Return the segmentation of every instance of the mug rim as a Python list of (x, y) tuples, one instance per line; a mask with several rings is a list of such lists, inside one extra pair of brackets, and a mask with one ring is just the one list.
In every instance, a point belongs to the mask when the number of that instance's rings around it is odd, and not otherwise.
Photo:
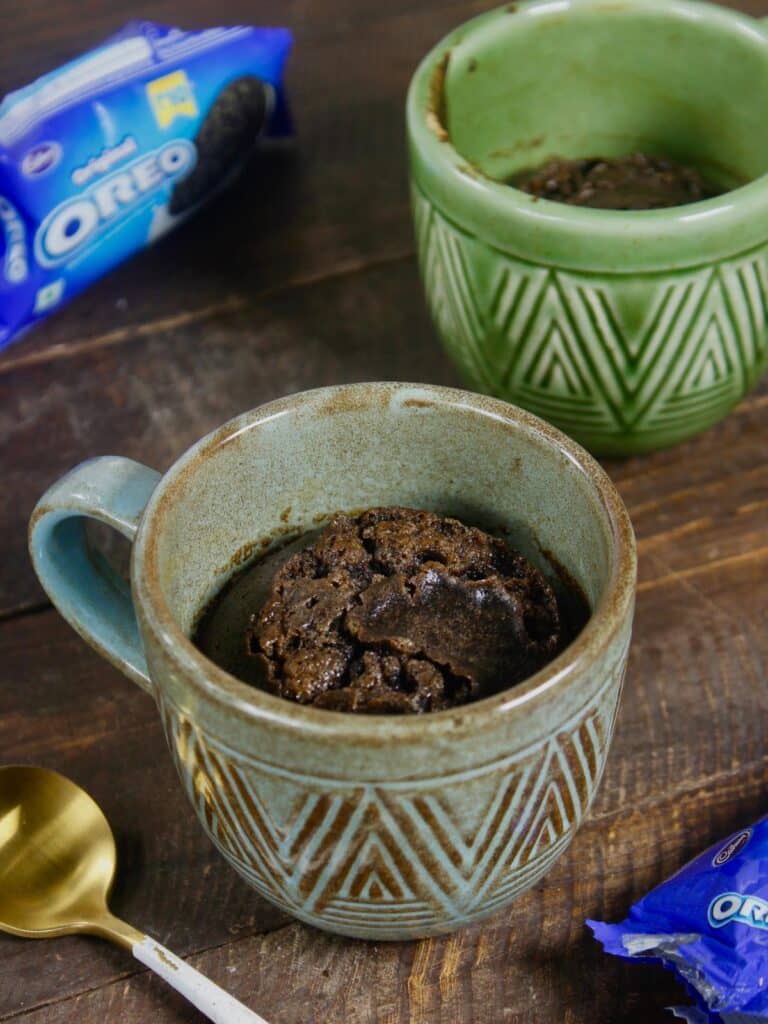
[(540, 14), (551, 7), (558, 17), (567, 17), (572, 10), (595, 8), (606, 16), (612, 6), (616, 15), (633, 9), (685, 18), (690, 23), (706, 21), (765, 48), (768, 62), (768, 21), (700, 0), (623, 0), (621, 5), (607, 5), (604, 0), (526, 0), (488, 11), (457, 26), (426, 54), (412, 76), (406, 102), (406, 119), (413, 182), (442, 214), (470, 233), (476, 233), (504, 253), (534, 260), (567, 268), (616, 273), (671, 270), (705, 265), (713, 259), (745, 253), (765, 243), (768, 212), (768, 172), (721, 195), (681, 206), (655, 210), (629, 211), (584, 208), (540, 198), (486, 176), (455, 149), (434, 108), (434, 82), (442, 75), (453, 48), (483, 34), (500, 19), (519, 18)]
[[(634, 533), (627, 509), (607, 473), (581, 446), (551, 425), (528, 412), (501, 400), (463, 390), (435, 385), (395, 382), (371, 382), (336, 385), (304, 391), (272, 401), (231, 419), (188, 448), (162, 476), (145, 509), (134, 544), (131, 565), (131, 586), (140, 623), (152, 633), (187, 686), (245, 719), (269, 723), (287, 729), (379, 745), (385, 740), (422, 741), (438, 733), (472, 731), (498, 721), (498, 716), (524, 713), (543, 698), (579, 679), (608, 648), (625, 625), (634, 605), (637, 563)], [(182, 629), (166, 601), (159, 578), (157, 537), (179, 486), (200, 462), (243, 432), (302, 406), (350, 395), (370, 403), (381, 396), (405, 392), (412, 388), (442, 407), (455, 405), (506, 424), (564, 455), (582, 473), (605, 518), (609, 548), (609, 573), (600, 600), (580, 634), (551, 662), (534, 675), (494, 695), (455, 708), (418, 715), (360, 715), (302, 705), (255, 688), (220, 668), (200, 651)], [(153, 692), (161, 689), (152, 679)]]

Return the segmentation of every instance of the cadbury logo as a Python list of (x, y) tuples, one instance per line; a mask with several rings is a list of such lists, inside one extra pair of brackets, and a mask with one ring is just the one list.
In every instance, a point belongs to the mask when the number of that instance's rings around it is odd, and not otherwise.
[(131, 214), (155, 192), (191, 169), (195, 162), (196, 152), (193, 144), (183, 139), (176, 139), (157, 150), (146, 154), (121, 170), (105, 178), (82, 193), (60, 204), (44, 219), (35, 237), (35, 253), (39, 263), (45, 266), (55, 266), (84, 248), (117, 221)]
[(42, 142), (28, 150), (23, 159), (21, 165), (22, 173), (27, 177), (32, 178), (44, 174), (57, 165), (61, 157), (61, 146), (56, 142)]
[(740, 852), (745, 847), (751, 836), (751, 829), (746, 829), (730, 838), (719, 850), (712, 859), (712, 866), (719, 867), (725, 864)]

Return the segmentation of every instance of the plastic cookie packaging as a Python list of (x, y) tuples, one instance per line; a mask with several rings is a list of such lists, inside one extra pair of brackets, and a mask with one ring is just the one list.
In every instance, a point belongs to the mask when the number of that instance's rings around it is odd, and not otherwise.
[(697, 1007), (674, 1007), (675, 1016), (692, 1024), (760, 1024), (768, 1021), (768, 816), (752, 827), (741, 830), (700, 855), (634, 905), (626, 919), (618, 925), (587, 921), (606, 952), (628, 959), (660, 963), (674, 972), (696, 998)]
[(97, 48), (6, 97), (0, 106), (0, 347), (117, 265), (176, 226), (231, 180), (250, 155), (259, 136), (280, 136), (291, 132), (281, 75), (293, 40), (286, 29), (236, 27), (187, 32), (146, 22), (132, 23)]

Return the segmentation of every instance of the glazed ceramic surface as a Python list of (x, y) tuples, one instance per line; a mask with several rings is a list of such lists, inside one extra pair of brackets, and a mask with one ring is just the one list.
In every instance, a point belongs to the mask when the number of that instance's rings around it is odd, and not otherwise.
[[(610, 742), (627, 659), (635, 588), (635, 544), (626, 511), (606, 475), (584, 451), (537, 418), (493, 399), (454, 390), (411, 385), (371, 384), (326, 389), (285, 398), (234, 420), (191, 448), (164, 477), (129, 460), (109, 457), (83, 464), (52, 487), (33, 513), (30, 550), (40, 579), (62, 614), (97, 648), (154, 696), (179, 774), (202, 825), (223, 855), (263, 895), (304, 921), (332, 931), (369, 938), (400, 939), (449, 931), (500, 908), (543, 876), (572, 839), (595, 794)], [(208, 661), (188, 640), (200, 610), (239, 564), (289, 537), (308, 531), (337, 510), (395, 503), (426, 508), (508, 532), (514, 542), (551, 574), (542, 552), (551, 551), (585, 590), (594, 611), (583, 633), (552, 664), (516, 688), (460, 709), (423, 716), (359, 716), (299, 706), (243, 684)], [(83, 541), (84, 515), (106, 521), (133, 540), (131, 589), (90, 559)]]
[[(415, 226), (422, 273), (433, 320), (449, 354), (472, 387), (515, 401), (551, 421), (597, 453), (622, 454), (652, 450), (687, 438), (719, 420), (754, 385), (768, 358), (768, 135), (763, 128), (768, 101), (768, 32), (764, 24), (721, 7), (682, 0), (536, 0), (505, 5), (458, 28), (425, 58), (412, 80), (407, 107)], [(527, 195), (503, 182), (553, 157), (618, 156), (636, 151), (665, 155), (692, 164), (729, 191), (720, 197), (670, 210), (630, 213), (572, 207)]]

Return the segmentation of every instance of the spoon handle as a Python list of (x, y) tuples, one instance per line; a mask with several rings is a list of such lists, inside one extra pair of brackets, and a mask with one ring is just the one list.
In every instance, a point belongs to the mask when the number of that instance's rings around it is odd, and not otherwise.
[(144, 936), (131, 947), (136, 959), (160, 976), (216, 1024), (268, 1024), (266, 1020), (249, 1009), (205, 976), (148, 936)]

